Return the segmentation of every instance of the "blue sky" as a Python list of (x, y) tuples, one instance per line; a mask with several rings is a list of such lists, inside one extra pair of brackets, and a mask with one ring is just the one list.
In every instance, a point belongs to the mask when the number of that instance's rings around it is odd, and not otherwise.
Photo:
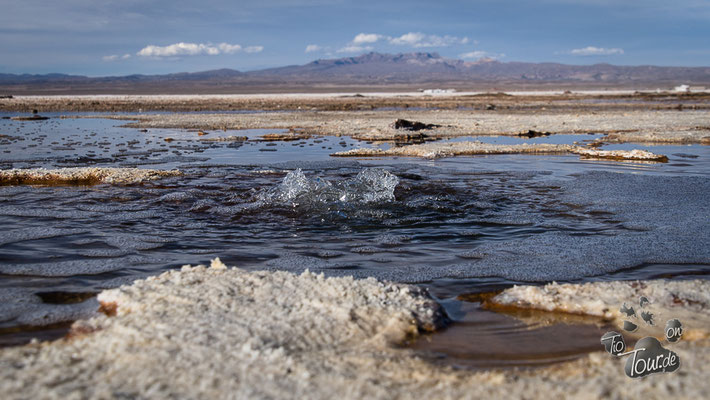
[(249, 0), (237, 1), (215, 0), (162, 0), (150, 1), (128, 0), (0, 0), (0, 73), (41, 73), (56, 72), (97, 76), (106, 75), (153, 74), (226, 68), (246, 70), (305, 63), (315, 59), (354, 56), (370, 51), (393, 53), (419, 51), (436, 52), (446, 57), (474, 60), (483, 57), (497, 58), (502, 61), (557, 62), (572, 64), (590, 64), (602, 62), (621, 65), (669, 65), (710, 66), (710, 0), (545, 0), (401, 1)]

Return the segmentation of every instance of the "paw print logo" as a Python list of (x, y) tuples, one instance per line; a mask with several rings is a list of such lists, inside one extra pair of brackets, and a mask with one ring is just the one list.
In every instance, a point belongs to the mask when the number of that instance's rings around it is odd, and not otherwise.
[[(633, 350), (626, 352), (626, 345), (623, 335), (615, 331), (611, 331), (604, 334), (600, 340), (606, 351), (613, 356), (620, 357), (629, 356), (624, 369), (627, 376), (631, 378), (640, 378), (651, 374), (664, 372), (668, 373), (676, 371), (680, 366), (680, 359), (676, 353), (663, 347), (660, 341), (654, 337), (648, 336), (637, 341)], [(677, 319), (670, 319), (666, 324), (664, 332), (665, 340), (669, 343), (675, 343), (679, 341), (683, 332), (682, 323)], [(619, 309), (620, 313), (629, 319), (624, 320), (623, 329), (628, 332), (635, 332), (639, 328), (638, 324), (630, 319), (638, 319), (636, 311), (625, 303)], [(640, 314), (641, 321), (650, 326), (655, 326), (654, 314), (644, 309)], [(639, 300), (639, 306), (641, 310), (651, 303), (647, 298), (642, 296)]]

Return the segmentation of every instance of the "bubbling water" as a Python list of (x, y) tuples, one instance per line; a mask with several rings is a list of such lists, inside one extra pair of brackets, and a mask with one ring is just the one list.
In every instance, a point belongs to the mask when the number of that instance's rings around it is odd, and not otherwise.
[(259, 197), (259, 201), (267, 205), (286, 206), (311, 210), (339, 210), (365, 204), (379, 204), (395, 201), (394, 191), (400, 180), (395, 175), (386, 170), (377, 168), (367, 168), (362, 170), (353, 178), (337, 181), (329, 181), (319, 177), (309, 179), (300, 168), (288, 173), (284, 178), (280, 185), (264, 192)]

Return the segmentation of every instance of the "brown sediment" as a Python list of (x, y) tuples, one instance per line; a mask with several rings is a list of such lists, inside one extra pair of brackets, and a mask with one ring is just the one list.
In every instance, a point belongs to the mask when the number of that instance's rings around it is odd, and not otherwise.
[(222, 137), (210, 138), (205, 138), (199, 139), (200, 141), (205, 142), (221, 142), (242, 141), (247, 141), (249, 137), (243, 136), (235, 136), (231, 135), (233, 136)]
[(116, 316), (118, 306), (116, 302), (99, 302), (100, 305), (98, 311), (110, 317)]
[(479, 302), (483, 303), (501, 293), (502, 289), (501, 290), (490, 292), (475, 293), (471, 293), (461, 294), (457, 296), (457, 300), (469, 302)]
[(518, 304), (507, 304), (496, 302), (495, 295), (485, 299), (481, 303), (481, 308), (503, 314), (516, 317), (530, 325), (542, 323), (546, 325), (554, 323), (576, 323), (606, 325), (614, 320), (604, 315), (593, 315), (580, 311), (564, 311), (556, 309), (550, 310), (536, 307), (533, 305), (522, 306)]
[(12, 117), (9, 119), (16, 121), (34, 121), (47, 120), (50, 118), (38, 115), (33, 115), (31, 116), (20, 116)]
[(49, 304), (72, 304), (84, 302), (90, 298), (94, 297), (99, 293), (95, 292), (76, 292), (54, 291), (46, 291), (35, 293), (35, 295), (42, 299), (42, 302)]
[(0, 185), (91, 185), (103, 183), (118, 184), (131, 184), (173, 176), (181, 175), (181, 171), (173, 170), (157, 170), (130, 168), (79, 167), (75, 168), (43, 169), (45, 168), (0, 170)]
[(312, 135), (302, 130), (297, 130), (291, 129), (286, 133), (271, 133), (262, 135), (261, 138), (262, 141), (292, 141), (308, 139), (312, 137)]

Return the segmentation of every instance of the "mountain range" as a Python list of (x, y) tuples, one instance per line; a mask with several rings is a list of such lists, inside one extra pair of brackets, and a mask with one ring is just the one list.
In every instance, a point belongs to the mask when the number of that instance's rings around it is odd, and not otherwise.
[(245, 72), (229, 69), (222, 69), (190, 73), (177, 73), (161, 75), (139, 75), (96, 77), (60, 74), (33, 75), (27, 74), (0, 74), (0, 94), (105, 93), (224, 93), (320, 90), (337, 90), (350, 87), (365, 88), (405, 88), (430, 86), (475, 89), (497, 86), (529, 87), (555, 85), (559, 87), (651, 87), (681, 84), (710, 85), (710, 67), (617, 66), (608, 64), (572, 65), (553, 63), (502, 62), (491, 59), (482, 59), (474, 62), (445, 58), (436, 53), (381, 54), (373, 52), (355, 57), (317, 60), (304, 65), (296, 65)]

